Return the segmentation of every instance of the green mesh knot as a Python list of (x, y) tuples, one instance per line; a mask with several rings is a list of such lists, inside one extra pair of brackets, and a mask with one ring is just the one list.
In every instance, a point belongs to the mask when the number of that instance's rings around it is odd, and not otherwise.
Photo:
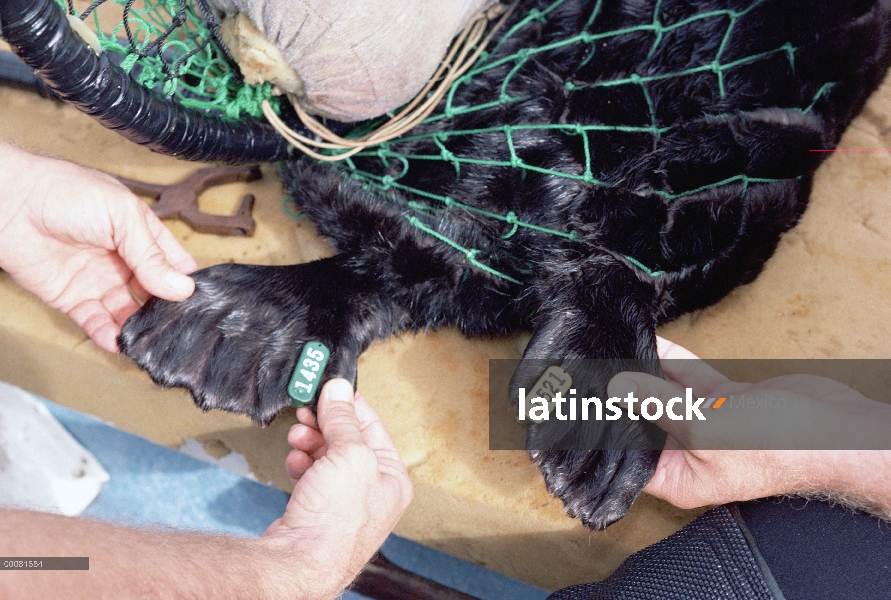
[[(503, 222), (506, 230), (499, 238), (508, 241), (523, 227), (572, 241), (580, 241), (575, 231), (563, 231), (521, 221), (513, 211), (503, 215), (477, 208), (454, 198), (438, 195), (401, 183), (409, 168), (409, 161), (433, 161), (450, 163), (460, 178), (462, 165), (471, 164), (533, 172), (580, 181), (592, 187), (616, 187), (618, 182), (603, 181), (594, 176), (596, 159), (591, 154), (590, 136), (619, 132), (648, 134), (658, 140), (677, 125), (659, 125), (649, 86), (665, 80), (704, 73), (714, 74), (720, 98), (726, 97), (726, 74), (744, 65), (784, 55), (794, 71), (796, 48), (788, 42), (776, 48), (734, 60), (724, 60), (723, 56), (738, 21), (766, 0), (753, 0), (747, 9), (739, 10), (715, 10), (697, 14), (668, 25), (659, 20), (662, 0), (657, 0), (651, 20), (646, 24), (598, 33), (588, 32), (602, 12), (603, 0), (598, 1), (582, 33), (535, 48), (524, 48), (508, 56), (495, 57), (498, 48), (524, 28), (535, 22), (546, 24), (550, 13), (568, 0), (555, 0), (545, 9), (532, 9), (504, 33), (496, 46), (483, 54), (476, 65), (452, 85), (439, 112), (425, 119), (425, 125), (447, 118), (523, 101), (527, 97), (515, 97), (510, 94), (511, 80), (529, 61), (545, 53), (573, 45), (590, 46), (580, 66), (590, 61), (597, 51), (597, 45), (615, 37), (646, 31), (654, 36), (649, 52), (650, 58), (658, 51), (668, 33), (706, 19), (723, 18), (727, 20), (726, 29), (715, 56), (704, 62), (675, 72), (651, 74), (632, 73), (624, 77), (588, 83), (565, 81), (567, 91), (601, 87), (634, 86), (640, 89), (648, 109), (648, 122), (644, 124), (611, 125), (570, 123), (499, 125), (469, 130), (456, 130), (407, 135), (395, 141), (358, 153), (357, 157), (376, 157), (390, 174), (395, 164), (402, 163), (401, 173), (381, 176), (359, 168), (351, 158), (342, 162), (340, 168), (364, 187), (402, 205), (407, 221), (414, 227), (454, 248), (464, 256), (468, 264), (514, 283), (517, 279), (483, 264), (480, 251), (464, 247), (426, 224), (420, 217), (435, 217), (444, 211), (461, 210)], [(527, 164), (519, 155), (514, 143), (514, 133), (528, 130), (550, 130), (569, 136), (581, 137), (584, 154), (583, 172), (562, 172)], [(510, 158), (502, 161), (484, 160), (473, 156), (456, 154), (444, 145), (451, 136), (469, 136), (477, 134), (501, 134)], [(512, 65), (500, 88), (497, 100), (466, 106), (456, 104), (457, 91), (483, 73), (503, 65)], [(642, 190), (662, 197), (665, 202), (726, 186), (738, 186), (740, 195), (745, 196), (752, 185), (773, 183), (781, 180), (749, 177), (741, 174), (691, 190), (676, 192), (660, 189)], [(396, 149), (399, 142), (429, 139), (438, 150), (435, 154), (403, 154)], [(665, 272), (647, 267), (634, 257), (617, 255), (649, 277), (660, 277)], [(807, 114), (835, 84), (827, 83), (818, 90), (809, 104), (795, 109)], [(365, 129), (359, 128), (346, 137), (361, 135)], [(700, 268), (706, 270), (711, 263), (705, 262)]]
[[(236, 69), (231, 66), (215, 41), (201, 13), (190, 0), (145, 0), (138, 4), (130, 0), (97, 0), (81, 15), (67, 0), (55, 0), (63, 9), (91, 24), (99, 39), (102, 50), (123, 56), (120, 67), (140, 85), (173, 98), (183, 107), (219, 113), (235, 121), (246, 114), (256, 118), (262, 117), (262, 102), (267, 99), (275, 110), (279, 109), (280, 99), (272, 94), (272, 84), (248, 85), (243, 82)], [(104, 4), (115, 4), (121, 7), (121, 21), (111, 26), (100, 20), (98, 8)]]

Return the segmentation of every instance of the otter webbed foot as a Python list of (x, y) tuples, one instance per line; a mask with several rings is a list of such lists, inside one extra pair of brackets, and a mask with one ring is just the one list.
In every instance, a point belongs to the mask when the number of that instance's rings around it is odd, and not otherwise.
[(155, 382), (166, 387), (183, 387), (190, 391), (198, 405), (205, 410), (216, 408), (251, 416), (258, 424), (268, 424), (280, 410), (292, 402), (285, 391), (304, 343), (314, 339), (330, 347), (332, 354), (322, 381), (341, 376), (355, 382), (357, 358), (369, 341), (356, 334), (363, 308), (359, 286), (335, 257), (304, 264), (287, 266), (218, 265), (195, 273), (196, 291), (189, 299), (175, 303), (153, 297), (125, 323), (118, 341), (122, 352), (147, 371)]

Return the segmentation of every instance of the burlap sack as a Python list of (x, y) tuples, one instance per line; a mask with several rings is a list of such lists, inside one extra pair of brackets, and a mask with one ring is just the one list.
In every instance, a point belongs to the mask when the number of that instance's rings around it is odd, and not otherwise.
[[(473, 17), (494, 4), (496, 0), (210, 0), (224, 15), (224, 38), (241, 66), (249, 82), (272, 81), (282, 90), (295, 93), (304, 109), (310, 113), (343, 121), (363, 120), (384, 114), (408, 102), (421, 90), (438, 66), (453, 39)], [(281, 66), (276, 48), (287, 64)], [(264, 38), (273, 44), (264, 46)]]

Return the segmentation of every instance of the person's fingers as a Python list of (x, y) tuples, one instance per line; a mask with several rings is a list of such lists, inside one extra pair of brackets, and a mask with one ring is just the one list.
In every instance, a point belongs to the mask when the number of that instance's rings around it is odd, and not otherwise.
[(325, 445), (325, 440), (321, 433), (317, 430), (302, 424), (298, 424), (291, 427), (288, 434), (288, 443), (294, 448), (312, 454)]
[(169, 263), (176, 269), (182, 273), (186, 274), (190, 274), (197, 270), (198, 266), (195, 260), (183, 247), (172, 233), (154, 213), (150, 211), (146, 215), (146, 221), (159, 246), (164, 253)]
[(116, 338), (121, 326), (114, 322), (112, 316), (99, 300), (91, 299), (75, 305), (67, 314), (100, 348), (110, 352), (118, 352)]
[(66, 312), (100, 348), (111, 352), (119, 352), (116, 339), (120, 332), (120, 327), (139, 307), (124, 285), (117, 285), (106, 292), (101, 299), (83, 299)]
[(194, 292), (194, 281), (173, 266), (160, 246), (147, 222), (149, 209), (140, 202), (137, 206), (129, 205), (115, 216), (113, 242), (118, 253), (134, 274), (145, 290), (156, 296), (173, 301), (183, 300)]
[(122, 327), (113, 321), (108, 321), (98, 328), (89, 336), (97, 346), (104, 350), (112, 353), (116, 353), (120, 352), (117, 342), (117, 338), (120, 334)]
[(660, 359), (698, 359), (699, 357), (685, 348), (664, 338), (657, 336), (657, 353)]
[(643, 491), (648, 494), (662, 499), (666, 499), (664, 495), (669, 473), (675, 476), (677, 461), (685, 459), (683, 450), (678, 442), (670, 435), (668, 435), (662, 452), (660, 455), (654, 475), (647, 484)]
[(303, 406), (305, 407), (298, 408), (296, 412), (296, 416), (299, 422), (303, 424), (318, 430), (318, 423), (315, 415), (309, 407)]
[(708, 497), (712, 492), (713, 482), (709, 481), (707, 477), (697, 478), (694, 470), (690, 463), (691, 457), (690, 453), (678, 448), (678, 444), (669, 437), (672, 442), (666, 442), (666, 448), (660, 456), (655, 473), (644, 489), (645, 493), (666, 501), (681, 508), (693, 508), (709, 503)]
[(657, 350), (664, 373), (672, 380), (681, 383), (686, 387), (691, 387), (701, 393), (709, 393), (714, 387), (730, 382), (727, 378), (687, 349), (670, 341), (657, 337)]
[(131, 289), (133, 294), (138, 300), (140, 302), (144, 304), (151, 298), (151, 294), (147, 291), (144, 288), (137, 280), (134, 275), (128, 283), (129, 288)]
[(267, 536), (278, 529), (282, 523), (282, 518), (278, 518), (270, 524), (264, 532), (263, 536)]
[(683, 402), (671, 405), (670, 401), (674, 398), (684, 398), (685, 391), (679, 385), (648, 374), (635, 372), (623, 372), (613, 377), (608, 386), (608, 396), (624, 398), (633, 393), (640, 402), (651, 397), (660, 399), (665, 409), (663, 416), (654, 423), (671, 435), (683, 442), (687, 438), (689, 427), (686, 421), (672, 419), (669, 412), (682, 417), (684, 413)]
[(292, 484), (296, 485), (297, 482), (312, 466), (315, 461), (306, 452), (299, 450), (292, 450), (288, 455), (286, 459), (286, 469)]
[[(286, 461), (291, 479), (300, 480), (294, 491), (282, 524), (289, 527), (306, 526), (298, 519), (301, 513), (323, 514), (331, 508), (332, 502), (350, 504), (361, 503), (364, 496), (376, 487), (374, 483), (378, 477), (376, 456), (363, 440), (354, 407), (354, 393), (351, 384), (343, 379), (332, 379), (323, 386), (320, 396), (317, 415), (321, 433), (325, 441), (324, 456), (318, 456), (318, 463), (307, 453), (299, 454), (300, 450)], [(305, 425), (297, 425), (294, 434), (299, 438), (305, 435), (312, 437), (312, 429)], [(347, 490), (355, 491), (357, 495), (353, 497), (346, 494)]]
[(332, 379), (325, 384), (320, 395), (317, 417), (321, 432), (330, 448), (335, 447), (355, 445), (366, 447), (360, 429), (360, 423), (354, 407), (354, 392), (350, 383), (343, 379)]
[(122, 325), (132, 314), (138, 310), (140, 306), (134, 299), (125, 285), (119, 285), (108, 291), (102, 299), (102, 303), (111, 315), (113, 320), (119, 325)]

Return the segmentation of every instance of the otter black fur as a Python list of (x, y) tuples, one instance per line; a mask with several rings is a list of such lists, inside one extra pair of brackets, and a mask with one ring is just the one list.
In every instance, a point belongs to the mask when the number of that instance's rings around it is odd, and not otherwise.
[[(601, 358), (656, 359), (656, 325), (717, 301), (735, 287), (753, 280), (774, 250), (782, 233), (795, 225), (806, 205), (813, 173), (824, 155), (810, 151), (833, 147), (889, 66), (890, 0), (565, 0), (494, 46), (492, 62), (526, 48), (542, 48), (585, 31), (587, 43), (557, 45), (522, 62), (507, 61), (458, 84), (451, 106), (478, 106), (480, 110), (454, 110), (422, 126), (391, 147), (406, 156), (435, 155), (484, 159), (488, 164), (409, 158), (405, 163), (378, 156), (354, 157), (354, 165), (381, 177), (400, 173), (402, 184), (557, 232), (576, 232), (573, 240), (533, 228), (518, 227), (457, 206), (447, 210), (429, 197), (393, 190), (383, 195), (347, 177), (344, 171), (301, 158), (282, 165), (283, 178), (301, 209), (337, 247), (337, 256), (305, 264), (277, 267), (224, 264), (195, 273), (196, 293), (181, 304), (152, 299), (126, 323), (119, 341), (123, 351), (162, 385), (189, 388), (200, 406), (244, 413), (265, 425), (289, 402), (285, 386), (306, 340), (321, 340), (334, 351), (325, 376), (355, 380), (357, 358), (373, 341), (408, 330), (455, 326), (470, 337), (500, 335), (527, 329), (534, 333), (523, 356), (536, 359)], [(531, 452), (551, 491), (562, 499), (569, 513), (598, 530), (622, 517), (653, 474), (659, 451), (552, 451)], [(645, 422), (625, 419), (614, 424), (627, 438), (662, 439)], [(582, 133), (519, 126), (552, 123), (628, 126)], [(551, 0), (522, 0), (504, 31), (534, 10), (547, 11)], [(491, 270), (481, 269), (442, 238), (474, 250)], [(408, 200), (436, 208), (406, 217)], [(494, 125), (518, 126), (512, 131), (471, 132)], [(422, 135), (429, 131), (470, 132), (436, 138)], [(590, 85), (621, 80), (623, 85)]]

